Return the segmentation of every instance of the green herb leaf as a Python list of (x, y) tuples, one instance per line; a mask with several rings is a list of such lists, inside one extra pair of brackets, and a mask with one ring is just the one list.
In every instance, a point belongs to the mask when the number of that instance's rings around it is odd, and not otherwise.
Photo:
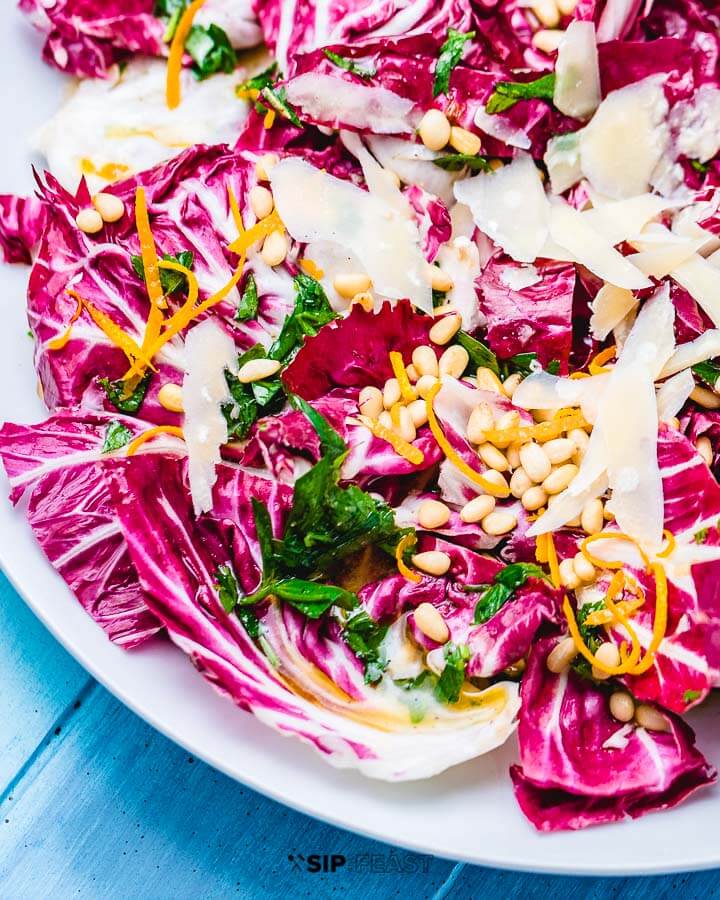
[[(169, 295), (181, 290), (186, 293), (188, 289), (187, 278), (182, 273), (160, 268), (160, 275), (161, 286), (164, 294)], [(175, 255), (163, 254), (162, 260), (175, 262), (192, 271), (194, 264), (194, 255), (192, 251), (181, 251)], [(141, 280), (145, 282), (145, 274), (143, 261), (141, 255), (131, 255), (131, 262), (133, 269)]]
[(175, 33), (178, 24), (186, 6), (186, 0), (156, 0), (154, 7), (154, 15), (166, 22), (166, 28), (163, 37), (164, 43), (170, 43)]
[(369, 685), (379, 681), (387, 665), (387, 661), (381, 653), (381, 645), (388, 631), (388, 627), (373, 620), (364, 609), (359, 608), (346, 620), (342, 634), (343, 638), (359, 659), (365, 663), (365, 680)]
[(297, 127), (303, 128), (302, 123), (293, 107), (286, 101), (286, 92), (284, 87), (277, 88), (267, 85), (261, 90), (260, 95), (270, 108), (274, 109), (279, 115), (288, 120)]
[(467, 663), (470, 657), (470, 651), (468, 646), (464, 644), (456, 645), (449, 641), (444, 647), (445, 666), (435, 686), (435, 696), (441, 702), (448, 704), (456, 703), (459, 699), (461, 689), (464, 682)]
[(478, 601), (475, 608), (473, 620), (475, 624), (483, 624), (491, 619), (505, 604), (513, 596), (513, 590), (501, 584), (492, 584), (485, 592)]
[(696, 532), (694, 535), (694, 540), (696, 544), (700, 545), (706, 542), (709, 531), (708, 527), (704, 527)]
[[(474, 613), (474, 624), (483, 624), (491, 619), (513, 596), (516, 590), (523, 586), (530, 577), (546, 579), (544, 571), (537, 565), (530, 563), (513, 563), (500, 570), (495, 576), (491, 586), (487, 586), (476, 605)], [(481, 589), (485, 586), (471, 586), (464, 587), (466, 591)]]
[(148, 371), (129, 394), (126, 394), (127, 384), (121, 380), (111, 382), (108, 378), (98, 378), (98, 383), (104, 390), (109, 400), (118, 411), (130, 415), (136, 414), (140, 408), (145, 398), (150, 381), (152, 372)]
[(274, 63), (263, 71), (238, 85), (236, 89), (236, 93), (246, 93), (252, 91), (262, 91), (264, 88), (272, 85), (278, 72), (278, 64)]
[(448, 92), (451, 72), (461, 60), (467, 42), (475, 37), (475, 32), (462, 33), (450, 27), (446, 40), (442, 46), (435, 67), (433, 90), (434, 97)]
[(260, 623), (255, 613), (251, 610), (241, 605), (236, 608), (236, 615), (244, 627), (251, 638), (256, 640), (260, 637), (261, 631)]
[(500, 368), (497, 356), (493, 352), (487, 345), (461, 330), (456, 334), (456, 342), (468, 352), (470, 359), (470, 365), (474, 368), (483, 367), (488, 368), (497, 375), (500, 375)]
[(363, 79), (370, 79), (376, 75), (376, 69), (366, 69), (358, 65), (352, 60), (344, 57), (330, 50), (326, 49), (322, 52), (333, 64)]
[(256, 282), (253, 274), (249, 273), (243, 292), (236, 311), (235, 317), (236, 321), (245, 321), (254, 320), (257, 316), (259, 303)]
[(532, 364), (537, 361), (537, 353), (531, 351), (517, 354), (506, 361), (503, 361), (502, 366), (508, 375), (514, 372), (519, 372), (526, 378), (533, 370)]
[(434, 158), (432, 161), (435, 165), (447, 171), (459, 171), (467, 167), (471, 171), (492, 171), (487, 159), (482, 156), (458, 153), (453, 154), (449, 154)]
[(279, 336), (271, 346), (267, 354), (271, 358), (287, 364), (301, 346), (305, 336), (315, 337), (321, 327), (338, 317), (331, 307), (322, 285), (310, 276), (300, 272), (294, 279), (294, 287), (296, 292), (294, 312), (286, 318)]
[(225, 30), (214, 24), (206, 26), (194, 25), (191, 29), (185, 44), (185, 49), (194, 61), (193, 72), (199, 81), (219, 72), (230, 74), (234, 71), (237, 65), (237, 56)]
[(533, 81), (527, 82), (507, 82), (501, 81), (496, 84), (494, 91), (487, 101), (485, 108), (486, 113), (491, 114), (501, 113), (509, 109), (521, 100), (538, 98), (552, 103), (555, 84), (555, 73), (549, 73)]
[(696, 364), (691, 367), (693, 372), (704, 382), (713, 388), (720, 377), (720, 366), (711, 361), (705, 361)]
[(701, 692), (697, 690), (693, 690), (689, 689), (684, 692), (683, 699), (685, 705), (689, 705), (697, 700), (702, 696)]
[(291, 578), (275, 583), (272, 593), (280, 599), (288, 603), (309, 618), (316, 619), (326, 612), (331, 606), (336, 605), (345, 609), (353, 609), (357, 607), (359, 602), (357, 595), (340, 587), (297, 578)]
[(105, 435), (104, 442), (101, 449), (101, 453), (109, 453), (119, 449), (125, 446), (129, 443), (133, 436), (132, 432), (123, 424), (117, 421), (113, 421), (108, 424)]
[(706, 175), (709, 170), (710, 166), (710, 162), (703, 163), (698, 160), (690, 160), (690, 166), (698, 173), (702, 175)]
[(559, 360), (553, 358), (547, 365), (546, 370), (549, 374), (554, 375), (558, 375), (560, 371), (561, 364)]
[(222, 606), (226, 613), (231, 613), (238, 603), (239, 593), (237, 580), (233, 571), (230, 565), (220, 565), (216, 572), (216, 581), (218, 588), (218, 595)]

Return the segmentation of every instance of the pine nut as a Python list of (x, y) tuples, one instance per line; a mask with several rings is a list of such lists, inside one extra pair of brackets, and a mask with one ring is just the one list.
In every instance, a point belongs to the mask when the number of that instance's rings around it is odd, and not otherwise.
[(572, 14), (577, 6), (578, 0), (556, 0), (557, 6), (562, 16), (567, 16)]
[(450, 510), (445, 504), (437, 500), (430, 499), (423, 502), (420, 506), (418, 512), (418, 522), (421, 527), (427, 529), (441, 528), (446, 525), (450, 517)]
[(485, 432), (494, 428), (494, 418), (491, 408), (488, 404), (483, 402), (473, 409), (469, 418), (467, 426), (467, 437), (470, 442), (476, 444), (480, 444), (485, 442)]
[(511, 477), (509, 483), (511, 494), (516, 498), (520, 499), (532, 485), (533, 483), (522, 466), (516, 468)]
[(389, 430), (394, 432), (394, 424), (391, 416), (389, 410), (383, 410), (378, 417), (378, 423)]
[(578, 652), (572, 637), (567, 637), (560, 640), (555, 646), (548, 656), (546, 662), (547, 667), (553, 674), (561, 674), (567, 670), (576, 657)]
[(453, 345), (444, 351), (440, 359), (438, 364), (440, 375), (447, 375), (459, 380), (469, 363), (469, 355), (467, 351), (459, 345)]
[(471, 156), (475, 156), (480, 152), (481, 146), (481, 139), (475, 134), (464, 128), (457, 126), (451, 126), (449, 143), (458, 153)]
[(707, 436), (704, 435), (699, 437), (695, 443), (695, 448), (708, 466), (711, 466), (713, 461), (713, 450), (711, 442)]
[(258, 160), (255, 165), (255, 169), (256, 177), (261, 181), (268, 181), (272, 169), (279, 161), (279, 156), (274, 153), (267, 153)]
[(503, 168), (504, 164), (503, 160), (496, 158), (492, 158), (487, 161), (489, 166), (492, 171), (497, 171), (502, 168)]
[(407, 408), (414, 426), (418, 429), (427, 423), (428, 419), (426, 402), (422, 399), (418, 399), (408, 404)]
[(457, 314), (453, 314), (442, 318), (435, 323), (430, 330), (428, 336), (433, 343), (440, 345), (445, 345), (454, 337), (459, 330), (462, 322), (461, 317)]
[(564, 36), (565, 31), (554, 29), (541, 29), (534, 34), (532, 40), (533, 45), (539, 50), (545, 53), (550, 54), (557, 50)]
[(576, 445), (570, 438), (557, 438), (543, 443), (543, 449), (552, 464), (555, 465), (563, 463), (570, 459), (576, 452)]
[(104, 223), (101, 215), (96, 209), (90, 208), (86, 208), (79, 211), (76, 217), (76, 225), (81, 231), (87, 234), (95, 234), (102, 230)]
[(635, 714), (635, 720), (638, 725), (648, 730), (660, 732), (669, 732), (671, 729), (670, 724), (667, 718), (655, 708), (646, 704), (640, 704), (636, 707)]
[(521, 465), (519, 456), (520, 444), (516, 442), (511, 444), (506, 450), (506, 456), (511, 469), (516, 469)]
[(440, 676), (445, 668), (446, 664), (443, 647), (439, 647), (432, 650), (427, 653), (425, 662), (428, 669), (435, 675)]
[(364, 415), (374, 420), (378, 418), (383, 409), (383, 395), (379, 388), (372, 386), (367, 386), (360, 391), (358, 404), (360, 412)]
[(419, 396), (424, 400), (428, 395), (434, 386), (437, 384), (438, 378), (432, 375), (421, 375), (416, 384), (416, 390)]
[(691, 392), (689, 398), (700, 406), (706, 409), (716, 409), (720, 408), (720, 395), (709, 389), (697, 385)]
[(442, 305), (434, 308), (434, 313), (435, 317), (437, 317), (452, 313), (456, 313), (457, 309), (453, 303), (445, 303)]
[(413, 384), (417, 382), (420, 376), (416, 369), (414, 365), (410, 364), (411, 365), (406, 366), (406, 372), (409, 381)]
[(179, 384), (171, 383), (166, 383), (159, 389), (157, 397), (158, 401), (163, 408), (169, 411), (180, 413), (184, 411), (182, 392), (182, 388)]
[[(613, 642), (609, 641), (600, 645), (595, 654), (597, 660), (605, 666), (610, 667), (617, 667), (621, 660), (619, 650)], [(593, 665), (592, 670), (592, 676), (598, 680), (606, 680), (612, 676)]]
[(415, 610), (414, 615), (414, 620), (417, 627), (425, 636), (438, 643), (442, 644), (446, 643), (450, 635), (449, 629), (440, 612), (430, 603), (424, 602), (419, 605)]
[(507, 482), (502, 473), (492, 469), (488, 469), (482, 476), (485, 480), (498, 487), (507, 488)]
[(454, 283), (450, 276), (436, 265), (429, 265), (427, 269), (427, 277), (433, 290), (443, 293), (450, 291), (453, 287)]
[(122, 219), (125, 213), (125, 206), (122, 200), (118, 197), (110, 193), (104, 192), (100, 192), (93, 197), (93, 205), (105, 223), (114, 223)]
[(409, 411), (406, 407), (402, 406), (399, 410), (399, 425), (395, 430), (406, 442), (411, 443), (416, 440), (416, 429)]
[(517, 410), (511, 410), (500, 416), (496, 423), (495, 428), (500, 432), (504, 432), (506, 436), (500, 437), (496, 437), (493, 442), (499, 449), (504, 449), (510, 445), (514, 436), (514, 430), (519, 425), (520, 417)]
[(425, 113), (420, 123), (418, 130), (421, 140), (425, 146), (434, 151), (438, 151), (444, 148), (449, 140), (451, 132), (451, 126), (446, 116), (440, 110), (432, 108)]
[(593, 564), (584, 556), (582, 552), (578, 552), (573, 559), (573, 563), (574, 569), (579, 579), (583, 582), (588, 584), (594, 582), (597, 577), (597, 573)]
[(433, 376), (436, 380), (439, 373), (439, 369), (437, 356), (433, 348), (428, 345), (422, 345), (415, 348), (412, 353), (412, 362), (421, 377), (426, 376)]
[(346, 299), (352, 299), (355, 295), (369, 291), (372, 284), (371, 280), (366, 274), (360, 273), (349, 273), (347, 274), (340, 274), (335, 277), (333, 282), (333, 286), (336, 292), (342, 297)]
[(273, 267), (281, 264), (286, 258), (289, 248), (289, 242), (287, 237), (282, 231), (274, 231), (266, 237), (260, 254), (262, 259), (268, 266)]
[(496, 504), (496, 498), (490, 495), (479, 495), (465, 505), (460, 512), (460, 517), (463, 522), (470, 524), (478, 522), (494, 511)]
[(520, 457), (521, 463), (526, 473), (531, 480), (538, 483), (543, 482), (551, 473), (552, 468), (550, 461), (542, 447), (538, 444), (534, 442), (530, 442), (520, 447)]
[(534, 0), (530, 7), (541, 24), (547, 28), (552, 29), (556, 27), (560, 20), (560, 16), (558, 8), (554, 0)]
[(249, 191), (249, 197), (250, 207), (258, 220), (265, 218), (272, 212), (274, 205), (273, 195), (270, 190), (260, 185), (256, 185)]
[(374, 298), (371, 292), (362, 292), (353, 296), (350, 302), (350, 305), (358, 304), (367, 312), (371, 312), (374, 308)]
[(635, 715), (635, 706), (634, 701), (631, 695), (623, 691), (616, 691), (610, 696), (609, 703), (610, 714), (619, 722), (626, 723), (631, 722)]
[(270, 377), (278, 372), (282, 364), (278, 361), (266, 358), (250, 360), (242, 366), (238, 373), (238, 378), (241, 383), (250, 383)]
[(383, 391), (383, 404), (386, 409), (390, 409), (401, 400), (401, 391), (398, 380), (395, 378), (390, 378), (385, 383)]
[(604, 507), (601, 499), (595, 498), (587, 503), (582, 511), (580, 519), (581, 526), (586, 534), (590, 535), (598, 533), (603, 530), (604, 520)]
[(426, 551), (413, 555), (412, 562), (415, 567), (428, 574), (435, 576), (443, 576), (449, 569), (451, 564), (451, 560), (449, 555), (441, 551)]
[(547, 501), (547, 494), (541, 486), (536, 485), (526, 490), (522, 496), (521, 501), (524, 508), (529, 511), (534, 511), (546, 505)]
[(509, 467), (507, 460), (503, 452), (490, 443), (483, 443), (478, 448), (478, 454), (486, 466), (499, 472), (503, 472), (508, 471)]
[(562, 585), (568, 589), (573, 590), (579, 586), (581, 582), (575, 571), (572, 558), (566, 558), (560, 562), (559, 567), (560, 580)]
[(504, 393), (502, 383), (498, 377), (491, 369), (484, 367), (478, 367), (476, 375), (476, 384), (478, 389), (483, 390), (500, 393)]
[(512, 398), (512, 397), (523, 379), (522, 375), (519, 373), (514, 373), (502, 382), (503, 391), (508, 398)]
[(514, 514), (506, 510), (495, 510), (483, 518), (481, 524), (484, 531), (490, 535), (499, 536), (506, 534), (515, 528), (517, 524), (517, 519)]
[(571, 463), (567, 463), (555, 469), (547, 476), (543, 482), (543, 486), (548, 494), (557, 494), (565, 490), (576, 476), (578, 472), (578, 466)]
[(577, 428), (568, 432), (568, 437), (576, 446), (577, 450), (584, 453), (587, 448), (589, 441), (589, 436), (583, 429)]

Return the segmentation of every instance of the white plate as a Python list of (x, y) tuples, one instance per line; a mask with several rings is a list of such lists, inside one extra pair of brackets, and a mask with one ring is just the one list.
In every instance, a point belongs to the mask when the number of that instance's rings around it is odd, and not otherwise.
[[(676, 811), (648, 816), (638, 822), (542, 837), (527, 824), (514, 801), (507, 772), (517, 753), (514, 743), (482, 759), (462, 765), (429, 782), (395, 785), (372, 782), (354, 773), (334, 770), (298, 741), (277, 735), (215, 694), (179, 651), (164, 643), (129, 653), (116, 648), (87, 616), (43, 557), (22, 515), (0, 499), (0, 564), (32, 608), (63, 645), (105, 686), (152, 725), (193, 754), (241, 782), (296, 809), (363, 834), (419, 851), (486, 865), (556, 873), (612, 874), (655, 873), (720, 866), (720, 842), (717, 836), (720, 789), (705, 790)], [(6, 13), (0, 44), (0, 113), (6, 135), (0, 143), (0, 192), (29, 192), (32, 188), (28, 149), (29, 136), (56, 106), (64, 88), (61, 78), (39, 61), (39, 42), (16, 11)], [(35, 422), (45, 415), (37, 396), (24, 311), (24, 290), (27, 272), (23, 267), (0, 267), (0, 299), (3, 315), (0, 331), (0, 420)], [(720, 707), (715, 705), (692, 716), (701, 746), (715, 764), (720, 763)], [(0, 491), (7, 493), (5, 479), (1, 478)]]

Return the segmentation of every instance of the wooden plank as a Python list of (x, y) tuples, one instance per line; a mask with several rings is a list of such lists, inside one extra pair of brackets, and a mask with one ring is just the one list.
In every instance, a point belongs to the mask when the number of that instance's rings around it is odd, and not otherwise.
[[(218, 897), (233, 894), (256, 897), (332, 896), (338, 891), (366, 898), (400, 896), (433, 897), (454, 867), (452, 863), (399, 850), (329, 827), (263, 798), (195, 760), (144, 723), (98, 686), (47, 753), (16, 787), (13, 801), (0, 810), (5, 821), (0, 842), (0, 894), (10, 897), (63, 897), (74, 895), (128, 897)], [(312, 854), (328, 857), (327, 869), (335, 855), (337, 872), (313, 872)]]
[(54, 735), (68, 709), (91, 680), (88, 675), (60, 646), (15, 592), (4, 575), (0, 573), (0, 698), (0, 795), (41, 744)]

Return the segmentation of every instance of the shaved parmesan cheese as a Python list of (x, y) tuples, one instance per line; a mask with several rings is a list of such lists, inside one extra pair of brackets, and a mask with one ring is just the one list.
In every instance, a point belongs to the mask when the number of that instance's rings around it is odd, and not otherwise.
[(542, 280), (537, 268), (533, 265), (525, 265), (521, 266), (515, 267), (508, 266), (501, 270), (500, 277), (501, 281), (513, 291), (520, 291), (537, 283)]
[(720, 356), (720, 329), (712, 329), (705, 332), (694, 340), (680, 345), (668, 361), (662, 370), (661, 377), (667, 377), (706, 360)]
[(531, 157), (524, 153), (518, 155), (514, 161), (496, 172), (484, 173), (457, 181), (454, 188), (456, 199), (470, 207), (476, 225), (514, 259), (523, 262), (533, 262), (540, 252), (548, 237), (549, 215), (549, 206), (539, 174)]
[(580, 132), (574, 132), (553, 137), (548, 142), (543, 159), (549, 174), (552, 192), (558, 195), (563, 193), (582, 179), (579, 144)]
[(638, 237), (646, 225), (667, 209), (671, 208), (676, 204), (658, 196), (647, 193), (617, 201), (610, 201), (591, 191), (590, 196), (594, 208), (582, 212), (583, 220), (603, 236), (610, 244), (615, 245), (626, 239)]
[(441, 269), (449, 276), (453, 283), (451, 290), (446, 295), (446, 299), (462, 316), (462, 327), (469, 332), (485, 323), (485, 318), (480, 311), (475, 283), (476, 278), (480, 275), (480, 255), (477, 245), (468, 237), (460, 235), (442, 246), (439, 251), (437, 259)]
[(373, 154), (383, 167), (396, 173), (403, 183), (417, 185), (427, 191), (436, 195), (449, 206), (453, 200), (453, 184), (460, 177), (460, 173), (447, 171), (432, 162), (442, 154), (434, 152), (420, 143), (393, 136), (366, 135), (365, 138)]
[(560, 111), (573, 118), (582, 119), (588, 118), (597, 108), (601, 101), (599, 66), (594, 23), (588, 20), (584, 21), (574, 19), (566, 30), (559, 46), (555, 69), (556, 76), (553, 100), (554, 104)]
[(224, 371), (237, 372), (237, 351), (233, 340), (214, 319), (205, 319), (188, 333), (185, 342), (185, 374), (182, 391), (183, 405), (185, 413), (183, 431), (188, 453), (189, 480), (194, 509), (197, 515), (212, 509), (212, 489), (216, 479), (216, 465), (221, 461), (220, 448), (228, 440), (227, 425), (221, 407), (231, 399)]
[(614, 750), (612, 749), (625, 750), (629, 743), (630, 738), (635, 730), (635, 726), (631, 723), (627, 723), (614, 732), (606, 739), (602, 745), (602, 749)]
[(600, 290), (594, 299), (592, 305), (593, 313), (590, 320), (590, 326), (593, 336), (597, 340), (604, 340), (612, 330), (622, 322), (630, 311), (637, 305), (638, 301), (631, 291), (606, 283)]
[(346, 126), (373, 131), (378, 134), (412, 133), (416, 119), (412, 114), (414, 103), (384, 88), (347, 81), (339, 77), (308, 72), (292, 79), (286, 85), (286, 96), (291, 105), (301, 110), (305, 116), (321, 122), (332, 122), (338, 119)]
[(578, 379), (558, 377), (542, 371), (530, 375), (521, 382), (513, 395), (513, 405), (526, 410), (557, 410), (570, 406), (580, 406), (584, 416), (591, 423), (595, 421), (599, 404), (609, 376), (604, 374)]
[(530, 150), (531, 142), (526, 132), (521, 128), (515, 125), (503, 116), (495, 114), (491, 115), (486, 112), (484, 106), (479, 106), (474, 117), (474, 123), (482, 132), (495, 138), (504, 143), (522, 150)]
[(694, 256), (704, 242), (703, 237), (692, 240), (672, 240), (652, 246), (649, 242), (644, 244), (645, 249), (638, 253), (629, 255), (627, 259), (646, 275), (660, 280)]
[(646, 192), (651, 184), (653, 173), (668, 147), (669, 133), (665, 120), (668, 112), (668, 104), (661, 84), (657, 77), (651, 77), (612, 92), (603, 100), (593, 118), (583, 131), (580, 140), (582, 171), (596, 190), (618, 199), (628, 197)]
[(670, 378), (661, 385), (657, 392), (657, 398), (658, 416), (661, 421), (667, 422), (677, 415), (687, 400), (695, 385), (691, 370), (687, 369)]
[(378, 293), (393, 299), (407, 298), (417, 307), (431, 314), (433, 310), (431, 288), (426, 277), (427, 265), (420, 249), (420, 238), (415, 221), (406, 218), (395, 208), (374, 195), (349, 182), (338, 179), (297, 158), (286, 158), (272, 168), (271, 182), (276, 208), (290, 235), (299, 242), (329, 241), (337, 244), (360, 260)]
[(702, 163), (709, 161), (720, 151), (720, 90), (713, 84), (707, 83), (700, 86), (691, 99), (680, 101), (674, 105), (669, 117), (669, 123), (673, 132), (676, 155), (698, 160)]
[(557, 201), (552, 204), (550, 219), (550, 235), (553, 241), (570, 251), (577, 260), (606, 282), (631, 290), (636, 290), (651, 286), (651, 282), (637, 269), (599, 235), (587, 222), (584, 215), (565, 203)]
[(697, 254), (671, 272), (672, 278), (689, 292), (711, 319), (715, 326), (720, 326), (720, 271)]

